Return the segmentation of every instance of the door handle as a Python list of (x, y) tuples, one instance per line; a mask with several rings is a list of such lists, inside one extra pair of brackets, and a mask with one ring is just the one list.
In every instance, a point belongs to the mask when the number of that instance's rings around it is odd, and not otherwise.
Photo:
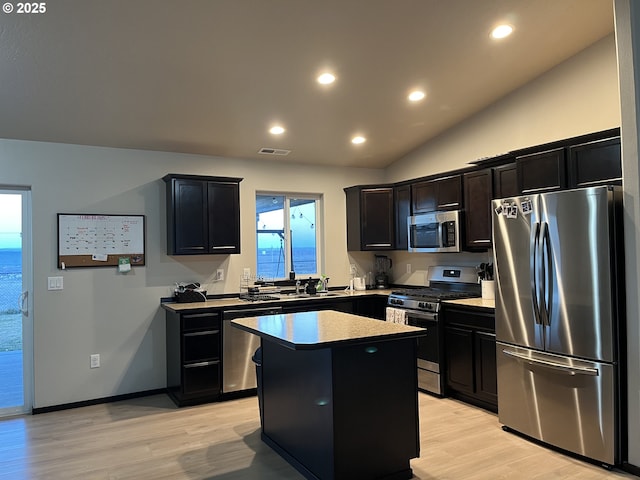
[(554, 277), (553, 264), (551, 242), (548, 223), (544, 221), (543, 247), (546, 257), (545, 280), (546, 291), (545, 308), (546, 326), (550, 326), (551, 322), (551, 306), (553, 303), (553, 275)]
[(28, 316), (29, 315), (28, 306), (28, 291), (23, 291), (19, 298), (19, 303), (21, 312), (24, 316)]
[(519, 361), (521, 361), (533, 366), (534, 365), (546, 368), (565, 374), (573, 376), (578, 375), (595, 376), (599, 376), (599, 372), (597, 368), (569, 366), (545, 360), (532, 358), (509, 350), (502, 350), (502, 353), (507, 356), (514, 358)]
[(538, 248), (540, 228), (540, 223), (536, 221), (534, 233), (531, 237), (530, 242), (530, 265), (531, 287), (532, 298), (534, 314), (536, 324), (540, 324), (540, 310), (538, 292), (538, 261), (537, 257), (539, 248)]

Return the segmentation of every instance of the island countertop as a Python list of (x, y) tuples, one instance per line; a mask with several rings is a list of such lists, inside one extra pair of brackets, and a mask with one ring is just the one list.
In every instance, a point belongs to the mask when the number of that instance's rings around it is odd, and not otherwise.
[(422, 328), (392, 323), (351, 314), (329, 310), (315, 311), (242, 318), (230, 321), (234, 326), (294, 350), (301, 350), (318, 349), (336, 346), (372, 341), (418, 337), (426, 334), (426, 330)]

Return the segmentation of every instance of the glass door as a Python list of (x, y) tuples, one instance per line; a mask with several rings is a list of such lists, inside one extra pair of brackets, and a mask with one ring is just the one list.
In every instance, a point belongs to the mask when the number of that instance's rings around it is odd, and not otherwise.
[(32, 324), (31, 273), (32, 269), (31, 250), (30, 190), (1, 188), (0, 193), (0, 417), (30, 412), (32, 405)]

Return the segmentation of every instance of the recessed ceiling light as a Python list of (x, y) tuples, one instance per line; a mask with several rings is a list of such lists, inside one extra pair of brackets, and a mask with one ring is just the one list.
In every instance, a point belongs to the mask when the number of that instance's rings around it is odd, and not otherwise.
[(354, 144), (361, 144), (365, 142), (366, 142), (366, 138), (362, 136), (356, 136), (352, 138), (351, 141)]
[(281, 126), (273, 126), (269, 131), (270, 133), (275, 135), (279, 135), (285, 132), (285, 129)]
[(503, 24), (498, 26), (493, 29), (491, 33), (491, 37), (495, 39), (501, 39), (506, 37), (510, 35), (513, 31), (513, 27), (507, 24)]
[(329, 84), (333, 83), (336, 79), (334, 75), (330, 73), (324, 73), (317, 77), (317, 79), (318, 83), (326, 85)]
[(426, 94), (423, 91), (417, 90), (411, 92), (408, 96), (408, 100), (412, 101), (413, 102), (417, 102), (425, 98)]

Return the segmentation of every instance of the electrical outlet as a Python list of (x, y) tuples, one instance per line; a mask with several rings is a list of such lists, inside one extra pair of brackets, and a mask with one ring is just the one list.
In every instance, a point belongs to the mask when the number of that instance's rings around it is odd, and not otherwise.
[(249, 268), (244, 268), (243, 271), (243, 279), (248, 280), (250, 279), (251, 275), (251, 269)]
[(408, 263), (406, 265), (406, 273), (409, 274), (411, 273), (411, 265), (412, 264)]
[(224, 279), (224, 270), (222, 269), (217, 269), (216, 276), (216, 281), (223, 281)]
[(356, 264), (350, 264), (350, 274), (353, 275), (357, 275), (357, 268)]
[(100, 367), (100, 355), (98, 354), (91, 354), (90, 357), (90, 368), (96, 368)]

